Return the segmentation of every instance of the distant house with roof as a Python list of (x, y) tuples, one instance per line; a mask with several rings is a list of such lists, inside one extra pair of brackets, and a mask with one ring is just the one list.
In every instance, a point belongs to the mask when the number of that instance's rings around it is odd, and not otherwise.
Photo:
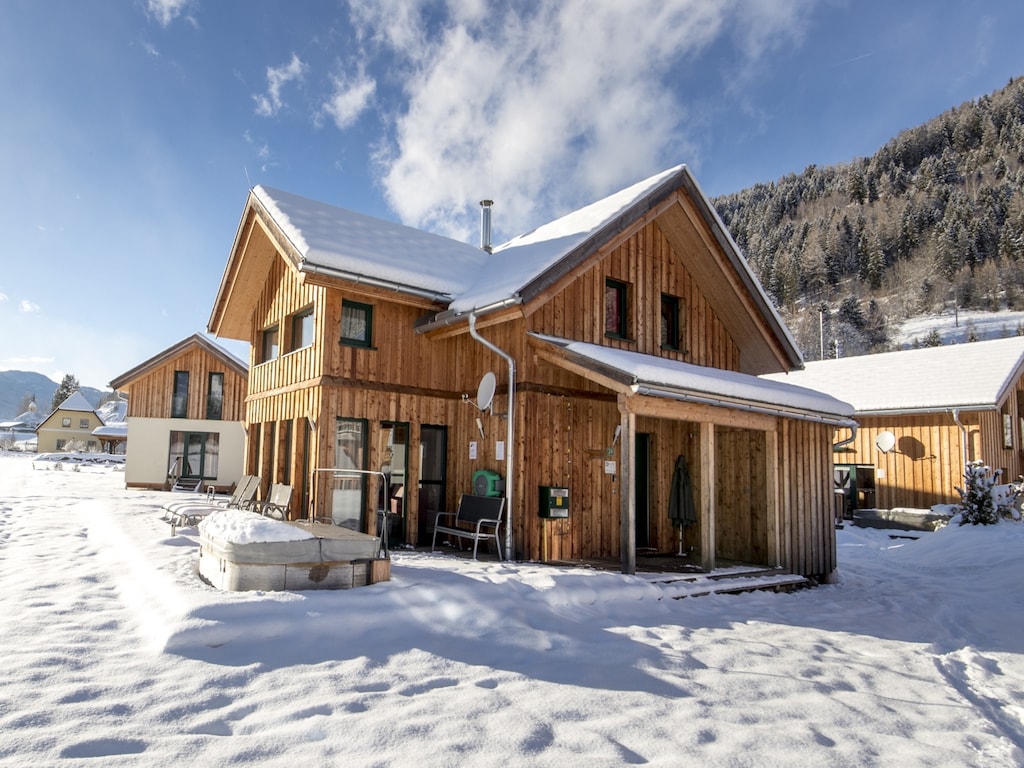
[[(543, 561), (617, 559), (631, 573), (639, 553), (681, 553), (707, 570), (724, 561), (743, 561), (825, 578), (835, 569), (831, 448), (837, 431), (851, 426), (852, 407), (828, 395), (757, 378), (757, 374), (793, 370), (803, 363), (788, 331), (688, 169), (679, 165), (497, 247), (480, 248), (261, 186), (248, 195), (208, 324), (212, 334), (250, 342), (247, 472), (297, 488), (291, 516), (309, 516), (372, 532), (379, 506), (397, 511), (396, 536), (409, 545), (429, 544), (436, 511), (454, 510), (462, 493), (505, 493), (510, 519), (503, 539), (512, 558)], [(679, 495), (692, 499), (692, 520), (679, 515)], [(550, 515), (551, 493), (559, 494), (563, 510)], [(484, 207), (482, 231), (488, 233), (490, 209)], [(359, 477), (352, 469), (381, 474)]]
[(245, 430), (242, 423), (247, 384), (247, 365), (205, 336), (197, 333), (175, 344), (113, 379), (109, 386), (127, 396), (127, 446), (125, 478), (126, 487), (160, 489), (174, 486), (231, 488), (243, 474), (245, 447)]
[(91, 433), (98, 427), (102, 426), (103, 422), (99, 415), (81, 392), (76, 390), (60, 404), (36, 427), (37, 449), (40, 453), (69, 450), (69, 446), (89, 450), (98, 450), (99, 442)]
[(837, 495), (842, 498), (848, 512), (860, 508), (900, 508), (927, 509), (936, 504), (958, 503), (965, 462), (979, 460), (1003, 472), (1004, 481), (1013, 481), (1024, 472), (1024, 336), (993, 340), (807, 363), (804, 370), (767, 375), (762, 378), (819, 390), (854, 405), (857, 431), (838, 442), (835, 454)]

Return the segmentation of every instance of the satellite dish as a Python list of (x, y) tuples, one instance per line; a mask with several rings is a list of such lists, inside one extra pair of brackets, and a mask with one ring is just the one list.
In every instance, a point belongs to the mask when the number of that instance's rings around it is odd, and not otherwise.
[(488, 371), (482, 377), (478, 388), (476, 405), (481, 410), (485, 410), (489, 408), (493, 399), (496, 387), (496, 378), (493, 372)]
[(875, 440), (876, 447), (883, 453), (888, 453), (893, 450), (896, 444), (896, 436), (890, 431), (882, 431), (877, 436)]

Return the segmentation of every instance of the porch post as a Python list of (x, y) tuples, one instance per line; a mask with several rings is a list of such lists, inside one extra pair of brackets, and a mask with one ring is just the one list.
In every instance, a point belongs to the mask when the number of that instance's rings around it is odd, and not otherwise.
[(707, 572), (711, 572), (715, 566), (715, 485), (716, 481), (715, 464), (715, 425), (710, 422), (700, 422), (700, 450), (698, 496), (697, 503), (700, 522), (701, 550), (701, 566)]
[(636, 426), (636, 416), (627, 409), (624, 396), (619, 395), (619, 404), (621, 419), (621, 433), (619, 470), (620, 510), (621, 529), (620, 542), (622, 574), (635, 574), (636, 570), (635, 522), (636, 506), (635, 442)]

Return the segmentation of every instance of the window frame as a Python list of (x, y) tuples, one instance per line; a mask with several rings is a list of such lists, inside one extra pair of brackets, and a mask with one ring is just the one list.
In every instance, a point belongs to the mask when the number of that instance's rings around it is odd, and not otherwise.
[[(224, 385), (225, 373), (218, 371), (211, 371), (208, 375), (207, 383), (206, 416), (206, 420), (222, 420), (224, 408)], [(214, 399), (214, 381), (219, 379), (219, 399)]]
[(91, 426), (88, 418), (80, 418), (79, 423), (79, 429), (87, 429)]
[(62, 417), (62, 428), (71, 428), (71, 424), (72, 420), (71, 417)]
[[(291, 315), (289, 319), (289, 335), (290, 333), (288, 352), (293, 352), (313, 345), (315, 340), (315, 324), (314, 307), (310, 306)], [(305, 339), (304, 329), (308, 330), (309, 338)], [(305, 326), (305, 321), (309, 321), (308, 329)]]
[[(630, 340), (629, 313), (630, 284), (608, 276), (605, 280), (604, 307), (604, 335), (609, 338), (624, 340)], [(616, 296), (617, 312), (613, 315), (614, 309), (609, 303), (610, 291)], [(612, 328), (610, 321), (614, 318), (618, 329)]]
[(260, 344), (261, 363), (269, 362), (278, 358), (280, 354), (280, 326), (276, 323), (263, 329), (261, 333), (261, 346)]
[[(660, 345), (661, 349), (676, 351), (682, 351), (682, 325), (681, 321), (682, 315), (682, 302), (680, 298), (670, 294), (662, 293), (660, 302)], [(666, 308), (668, 308), (668, 319), (666, 315)]]
[[(342, 300), (339, 344), (368, 349), (373, 349), (373, 305), (346, 299)], [(365, 338), (359, 338), (345, 335), (345, 309), (364, 311)]]
[(175, 370), (173, 375), (171, 410), (171, 418), (187, 418), (190, 380), (190, 372), (186, 370)]

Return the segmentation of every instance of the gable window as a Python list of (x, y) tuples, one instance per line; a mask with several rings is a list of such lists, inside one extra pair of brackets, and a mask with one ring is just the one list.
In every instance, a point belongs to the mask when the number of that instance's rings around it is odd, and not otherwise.
[(342, 305), (341, 332), (340, 342), (344, 344), (369, 348), (372, 344), (372, 317), (373, 309), (372, 305), (343, 300)]
[(71, 427), (71, 418), (69, 417), (66, 417), (62, 418), (62, 427), (66, 427), (67, 428)]
[(313, 308), (311, 307), (292, 316), (291, 321), (291, 334), (289, 351), (294, 351), (309, 346), (313, 345), (314, 327), (314, 317)]
[(661, 315), (660, 344), (663, 349), (679, 350), (681, 337), (680, 308), (680, 298), (662, 293), (661, 298)]
[(172, 403), (171, 418), (186, 418), (187, 414), (188, 391), (189, 385), (189, 371), (178, 371), (174, 372), (174, 377)]
[(627, 322), (628, 294), (629, 284), (609, 278), (606, 282), (605, 291), (605, 336), (624, 339), (629, 337)]
[(224, 374), (221, 372), (212, 372), (209, 374), (207, 400), (206, 415), (207, 420), (220, 420), (223, 416), (224, 386)]
[(89, 419), (85, 418), (81, 419), (80, 418), (79, 428), (82, 429), (88, 429), (89, 427)]
[(265, 362), (276, 359), (279, 353), (279, 329), (277, 324), (266, 329), (262, 333), (261, 356), (261, 362)]

